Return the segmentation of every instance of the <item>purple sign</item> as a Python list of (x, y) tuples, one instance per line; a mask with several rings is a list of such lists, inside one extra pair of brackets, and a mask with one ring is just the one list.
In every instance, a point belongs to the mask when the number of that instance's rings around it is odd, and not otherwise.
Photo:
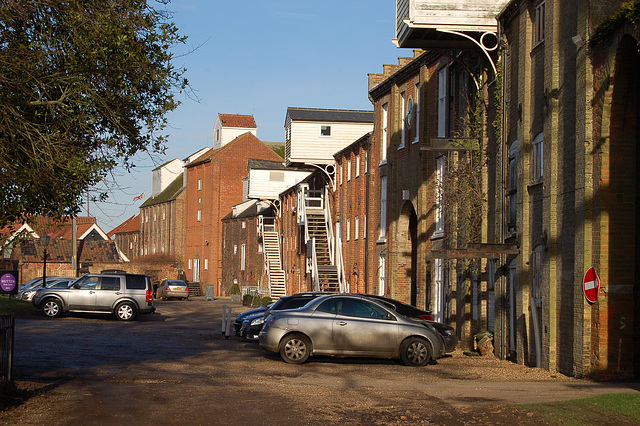
[(9, 294), (17, 294), (18, 284), (17, 275), (17, 271), (5, 272), (7, 271), (0, 271), (1, 276), (0, 277), (0, 293)]

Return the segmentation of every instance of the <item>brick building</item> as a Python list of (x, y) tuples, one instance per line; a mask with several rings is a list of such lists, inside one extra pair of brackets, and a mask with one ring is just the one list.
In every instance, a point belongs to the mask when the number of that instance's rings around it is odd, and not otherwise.
[(110, 239), (114, 238), (116, 245), (121, 252), (128, 260), (132, 260), (140, 256), (140, 214), (131, 217), (115, 228), (107, 234)]
[[(621, 1), (603, 1), (596, 3), (540, 0), (509, 3), (498, 18), (505, 38), (504, 62), (505, 114), (503, 161), (511, 170), (509, 200), (509, 228), (520, 249), (520, 255), (512, 259), (508, 284), (502, 292), (501, 299), (507, 301), (503, 311), (510, 322), (496, 336), (505, 343), (498, 354), (503, 357), (511, 356), (519, 362), (575, 376), (612, 377), (632, 377), (640, 372), (640, 285), (637, 241), (640, 227), (638, 194), (639, 90), (637, 71), (640, 64), (638, 27), (631, 24), (621, 11)], [(591, 266), (600, 276), (600, 287), (594, 304), (585, 299), (582, 279)]]
[(139, 235), (140, 240), (138, 257), (151, 256), (160, 256), (173, 258), (183, 267), (185, 234), (185, 202), (186, 196), (184, 180), (184, 175), (181, 171), (162, 191), (150, 197), (140, 206)]
[(250, 132), (240, 136), (218, 149), (212, 149), (185, 165), (186, 181), (185, 238), (185, 258), (187, 279), (206, 285), (215, 285), (215, 294), (222, 294), (222, 218), (232, 211), (232, 207), (243, 201), (243, 180), (247, 174), (249, 158), (277, 161), (283, 161), (280, 157)]

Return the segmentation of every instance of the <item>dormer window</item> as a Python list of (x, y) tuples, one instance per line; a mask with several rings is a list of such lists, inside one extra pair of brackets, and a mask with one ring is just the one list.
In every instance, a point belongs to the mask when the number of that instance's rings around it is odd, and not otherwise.
[(321, 126), (321, 135), (324, 136), (331, 136), (331, 126)]

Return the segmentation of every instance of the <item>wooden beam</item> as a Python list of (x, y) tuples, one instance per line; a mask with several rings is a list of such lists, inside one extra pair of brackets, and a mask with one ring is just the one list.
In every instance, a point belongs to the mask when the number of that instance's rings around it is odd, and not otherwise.
[(439, 150), (456, 151), (479, 150), (479, 142), (477, 138), (443, 138), (435, 137), (430, 139), (430, 146), (423, 146), (419, 149), (424, 150)]
[(435, 259), (454, 259), (477, 258), (498, 258), (500, 255), (519, 254), (519, 250), (515, 244), (480, 244), (469, 244), (466, 249), (457, 249), (435, 250), (427, 253), (426, 260), (429, 261)]

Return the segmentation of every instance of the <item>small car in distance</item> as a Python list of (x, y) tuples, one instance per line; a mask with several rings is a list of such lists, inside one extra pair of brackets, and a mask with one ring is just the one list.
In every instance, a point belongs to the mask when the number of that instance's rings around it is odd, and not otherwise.
[(382, 303), (365, 296), (337, 294), (319, 297), (300, 309), (269, 312), (259, 335), (260, 345), (268, 351), (279, 353), (285, 362), (299, 364), (304, 363), (311, 355), (324, 355), (344, 357), (351, 356), (395, 359), (399, 358), (408, 366), (423, 366), (431, 360), (445, 356), (446, 345), (440, 333), (426, 321), (415, 321), (397, 313)]
[(165, 279), (157, 289), (156, 296), (158, 299), (167, 300), (171, 298), (188, 299), (189, 295), (189, 290), (188, 285), (183, 281), (181, 280)]

